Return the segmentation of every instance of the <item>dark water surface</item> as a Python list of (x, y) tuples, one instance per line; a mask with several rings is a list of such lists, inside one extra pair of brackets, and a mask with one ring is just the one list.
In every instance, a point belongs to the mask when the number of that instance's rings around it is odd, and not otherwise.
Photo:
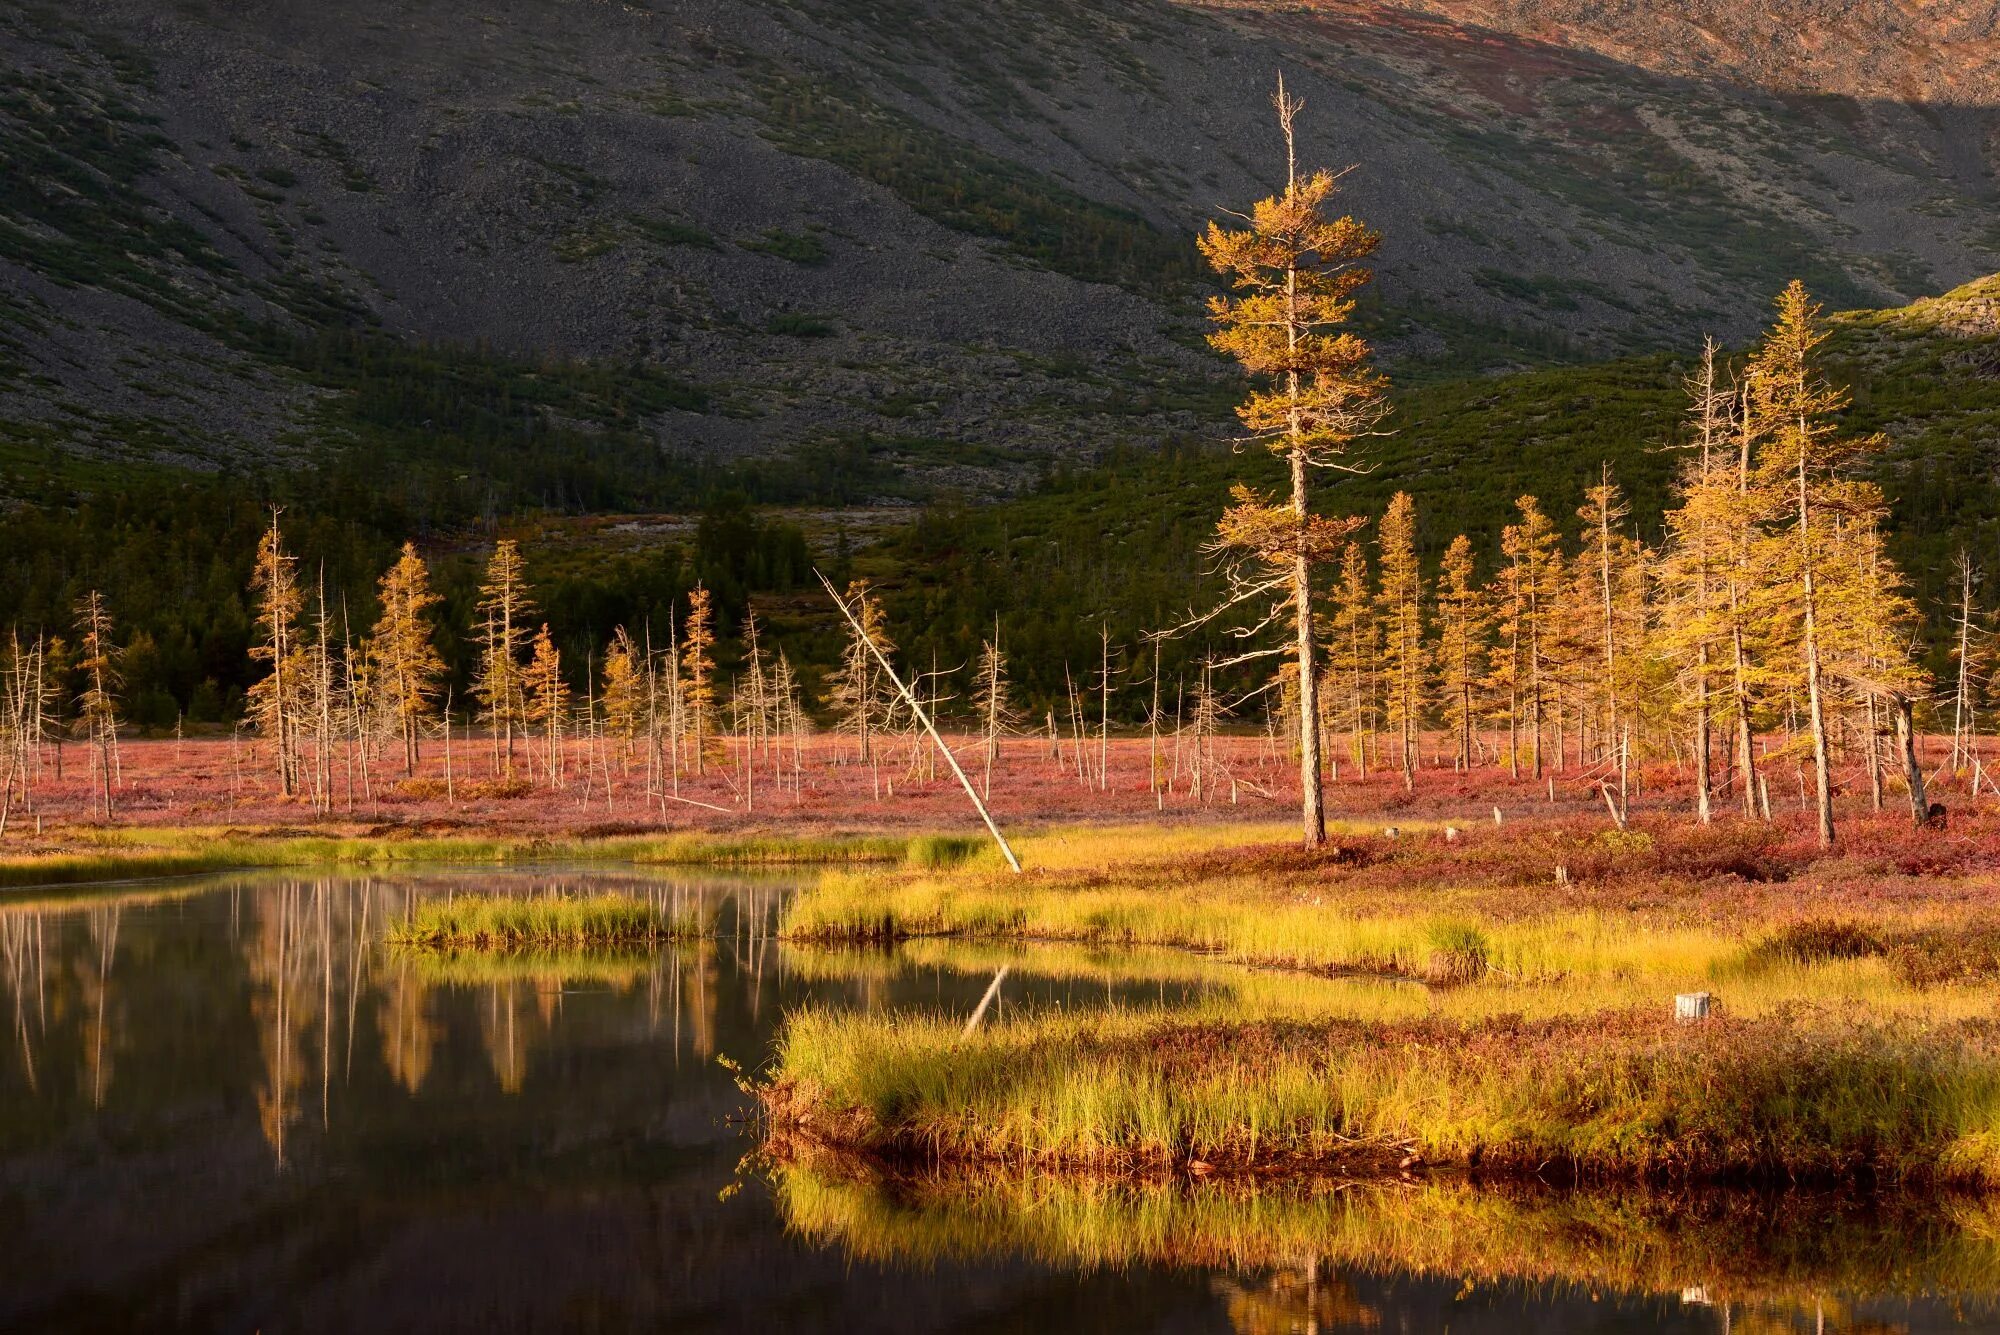
[[(782, 1015), (805, 1001), (860, 1008), (923, 1005), (969, 1014), (989, 980), (982, 967), (794, 955), (769, 937), (783, 882), (589, 875), (257, 876), (41, 901), (16, 893), (0, 906), (0, 1330), (1151, 1331), (1556, 1331), (1910, 1331), (2000, 1329), (1986, 1294), (2000, 1289), (1999, 1247), (1976, 1227), (1909, 1239), (1914, 1263), (1945, 1256), (1953, 1292), (1896, 1296), (1848, 1292), (1824, 1258), (1726, 1299), (1697, 1284), (1666, 1293), (1620, 1293), (1577, 1274), (1487, 1264), (1475, 1275), (1405, 1269), (1406, 1236), (1370, 1264), (1332, 1264), (1291, 1256), (1217, 1269), (1155, 1263), (1066, 1264), (1026, 1246), (930, 1245), (926, 1237), (966, 1234), (951, 1210), (896, 1207), (887, 1233), (787, 1218), (800, 1201), (751, 1165), (746, 1101), (717, 1057), (761, 1064)], [(495, 888), (621, 888), (717, 907), (717, 939), (639, 959), (561, 961), (499, 974), (477, 960), (441, 968), (385, 951), (379, 930), (413, 898)], [(1006, 986), (1011, 1003), (1169, 1004), (1194, 984), (1145, 979), (1094, 985), (1036, 970), (1028, 957)], [(1759, 1256), (1826, 1246), (1821, 1219), (1793, 1246), (1783, 1203), (1749, 1213)], [(1676, 1221), (1652, 1217), (1643, 1246), (1671, 1245)]]

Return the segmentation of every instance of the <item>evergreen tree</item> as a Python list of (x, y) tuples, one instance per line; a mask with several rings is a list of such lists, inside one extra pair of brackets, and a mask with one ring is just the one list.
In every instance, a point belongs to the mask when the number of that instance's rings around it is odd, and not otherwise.
[(435, 646), (430, 611), (443, 600), (430, 588), (428, 568), (412, 543), (405, 543), (397, 561), (381, 578), (379, 588), (381, 614), (368, 641), (366, 655), (372, 667), (371, 681), (380, 685), (377, 697), (386, 707), (389, 718), (402, 739), (406, 774), (414, 774), (420, 755), (421, 727), (433, 714), (445, 666)]
[(715, 729), (715, 710), (717, 698), (713, 653), (715, 637), (712, 595), (706, 587), (699, 584), (689, 593), (689, 607), (682, 635), (681, 664), (686, 678), (682, 693), (685, 722), (697, 776), (704, 773)]
[(1795, 279), (1777, 299), (1777, 319), (1747, 370), (1749, 427), (1757, 446), (1757, 484), (1776, 520), (1777, 543), (1770, 548), (1773, 581), (1796, 593), (1796, 647), (1804, 688), (1814, 778), (1818, 836), (1821, 847), (1831, 847), (1835, 837), (1832, 795), (1824, 592), (1835, 521), (1854, 498), (1844, 485), (1847, 473), (1862, 459), (1880, 449), (1880, 439), (1842, 435), (1833, 419), (1848, 403), (1847, 395), (1826, 382), (1817, 363), (1826, 338), (1819, 311), (1802, 284)]
[(1456, 536), (1444, 554), (1436, 594), (1436, 622), (1439, 634), (1432, 656), (1438, 668), (1441, 712), (1456, 741), (1457, 769), (1470, 770), (1474, 757), (1474, 730), (1476, 723), (1476, 696), (1483, 673), (1486, 635), (1490, 614), (1474, 578), (1474, 561), (1470, 540), (1463, 534)]
[(515, 730), (525, 713), (522, 655), (534, 606), (525, 577), (525, 566), (516, 540), (504, 539), (497, 543), (484, 573), (477, 607), (483, 619), (481, 629), (482, 651), (472, 689), (486, 721), (493, 728), (506, 772), (512, 774)]
[(297, 780), (297, 720), (308, 665), (299, 643), (298, 619), (303, 609), (303, 595), (297, 582), (296, 559), (284, 551), (278, 520), (281, 511), (273, 506), (270, 525), (260, 539), (250, 586), (259, 603), (258, 624), (260, 639), (249, 652), (252, 660), (270, 664), (269, 674), (252, 686), (249, 696), (250, 711), (260, 731), (274, 741), (281, 795), (294, 796)]
[(117, 698), (120, 677), (117, 666), (117, 651), (111, 640), (112, 623), (101, 594), (94, 589), (88, 592), (76, 608), (80, 655), (78, 666), (85, 687), (78, 697), (78, 724), (95, 751), (98, 772), (101, 814), (107, 821), (112, 813), (112, 777), (119, 720)]
[(1416, 520), (1414, 502), (1407, 492), (1398, 492), (1392, 498), (1380, 524), (1378, 543), (1380, 554), (1380, 615), (1383, 628), (1383, 672), (1387, 682), (1387, 722), (1396, 735), (1406, 791), (1413, 791), (1418, 731), (1425, 698), (1425, 664), (1422, 609), (1423, 589), (1416, 545)]
[(605, 655), (602, 673), (602, 695), (606, 731), (621, 745), (621, 752), (628, 758), (646, 715), (647, 697), (640, 653), (623, 625), (615, 629)]
[[(1294, 123), (1301, 104), (1287, 96), (1280, 81), (1275, 103), (1288, 155), (1285, 192), (1254, 205), (1246, 230), (1228, 231), (1212, 223), (1198, 243), (1212, 268), (1226, 277), (1236, 295), (1211, 300), (1212, 344), (1269, 387), (1256, 390), (1238, 411), (1248, 431), (1287, 463), (1291, 495), (1282, 502), (1240, 486), (1218, 526), (1216, 547), (1237, 560), (1223, 608), (1258, 602), (1268, 606), (1262, 624), (1290, 624), (1301, 718), (1316, 718), (1319, 710), (1317, 630), (1313, 605), (1314, 569), (1335, 557), (1354, 525), (1315, 515), (1309, 477), (1315, 468), (1353, 468), (1352, 445), (1376, 430), (1386, 411), (1382, 378), (1370, 368), (1368, 344), (1344, 326), (1352, 314), (1354, 293), (1371, 277), (1363, 263), (1378, 245), (1378, 237), (1352, 218), (1329, 215), (1339, 178), (1325, 170), (1301, 179), (1296, 162)], [(1300, 729), (1303, 839), (1310, 848), (1326, 841), (1317, 729)]]
[(563, 780), (562, 732), (568, 705), (568, 688), (562, 673), (560, 652), (553, 640), (547, 623), (543, 623), (533, 638), (529, 662), (523, 679), (525, 719), (528, 725), (541, 725), (546, 752), (546, 773), (550, 787), (561, 787)]

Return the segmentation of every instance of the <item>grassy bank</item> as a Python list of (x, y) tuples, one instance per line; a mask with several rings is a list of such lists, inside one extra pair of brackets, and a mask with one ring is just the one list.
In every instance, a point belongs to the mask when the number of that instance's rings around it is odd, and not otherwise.
[(852, 864), (946, 867), (966, 857), (977, 841), (938, 835), (789, 835), (780, 833), (722, 836), (686, 834), (556, 838), (538, 837), (355, 833), (302, 834), (294, 831), (245, 832), (237, 830), (150, 828), (97, 831), (46, 851), (0, 858), (0, 889), (69, 885), (258, 868), (519, 865), (566, 863), (639, 866), (744, 868)]
[(415, 902), (407, 916), (389, 925), (384, 936), (391, 945), (443, 951), (503, 951), (642, 947), (699, 937), (710, 929), (707, 918), (695, 910), (669, 910), (658, 902), (626, 895), (532, 897), (465, 895)]
[(2000, 975), (2000, 882), (1988, 867), (2000, 837), (1956, 838), (1914, 866), (1894, 836), (1870, 840), (1868, 851), (1823, 858), (1782, 825), (1614, 830), (1599, 822), (1552, 822), (1444, 835), (1442, 827), (1338, 832), (1336, 844), (1319, 854), (1257, 841), (1258, 832), (1121, 829), (1052, 831), (1023, 843), (1028, 875), (1008, 876), (984, 851), (947, 873), (827, 874), (787, 906), (781, 931), (794, 942), (872, 945), (923, 938), (1058, 942), (1107, 947), (1160, 946), (1220, 954), (1245, 963), (1311, 970), (1380, 973), (1449, 984), (1496, 976), (1516, 984), (1581, 981), (1692, 982), (1846, 959), (1881, 959), (1914, 982)]
[(766, 1103), (778, 1127), (903, 1162), (1013, 1162), (1094, 1173), (1376, 1171), (1405, 1167), (1673, 1181), (1887, 1180), (2000, 1186), (2000, 1037), (1986, 1020), (1927, 1026), (1821, 1010), (1679, 1027), (1655, 1009), (1531, 1021), (1502, 1017), (1465, 1024), (1445, 1019), (1191, 1022), (1138, 1014), (1037, 1014), (963, 1038), (954, 1018), (797, 1013), (786, 1027)]
[[(1397, 1171), (1401, 1168), (1674, 1181), (1882, 1180), (2000, 1186), (2000, 917), (1990, 876), (1939, 877), (1794, 853), (1789, 830), (1589, 831), (1558, 828), (1465, 835), (1352, 836), (1322, 856), (1273, 847), (1158, 846), (1130, 832), (1054, 832), (1036, 873), (1011, 878), (976, 858), (952, 872), (827, 873), (788, 904), (783, 928), (797, 952), (830, 949), (822, 970), (891, 968), (895, 959), (964, 954), (963, 969), (1117, 974), (1114, 951), (1152, 952), (1139, 972), (1166, 984), (1160, 950), (1190, 961), (1179, 994), (1076, 1010), (1045, 984), (1009, 983), (1025, 1001), (966, 1036), (964, 1015), (798, 1012), (788, 1020), (764, 1097), (776, 1129), (903, 1164), (1029, 1164), (1092, 1175)], [(1531, 862), (1555, 850), (1579, 871), (1533, 890), (1478, 869)], [(1693, 1027), (1672, 1022), (1671, 996), (1687, 990), (1718, 993), (1718, 1016)], [(1951, 854), (1970, 872), (1980, 848)]]
[(883, 1180), (845, 1163), (809, 1153), (776, 1161), (772, 1181), (787, 1225), (806, 1238), (874, 1264), (987, 1263), (1010, 1256), (1065, 1269), (1189, 1266), (1301, 1274), (1314, 1261), (1325, 1284), (1343, 1271), (1381, 1272), (1675, 1296), (1700, 1288), (1713, 1301), (1768, 1305), (1777, 1312), (1846, 1294), (1986, 1298), (2000, 1285), (2000, 1221), (1991, 1202), (1920, 1194), (1871, 1201), (1827, 1192), (1600, 1193), (1459, 1183), (1299, 1186), (1229, 1183), (1109, 1183), (1046, 1175), (952, 1174)]

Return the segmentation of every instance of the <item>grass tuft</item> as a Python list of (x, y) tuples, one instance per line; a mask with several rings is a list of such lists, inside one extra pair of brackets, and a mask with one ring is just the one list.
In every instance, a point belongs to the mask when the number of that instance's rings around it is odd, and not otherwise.
[(1750, 952), (1751, 964), (1780, 961), (1793, 964), (1813, 965), (1835, 961), (1871, 958), (1885, 953), (1884, 944), (1875, 932), (1859, 923), (1812, 918), (1786, 925), (1755, 945)]
[(700, 936), (708, 930), (706, 918), (691, 912), (668, 913), (657, 903), (625, 895), (604, 894), (595, 896), (518, 898), (509, 896), (473, 895), (418, 902), (405, 920), (391, 925), (385, 937), (392, 945), (437, 950), (515, 951), (527, 948), (574, 948), (647, 946)]

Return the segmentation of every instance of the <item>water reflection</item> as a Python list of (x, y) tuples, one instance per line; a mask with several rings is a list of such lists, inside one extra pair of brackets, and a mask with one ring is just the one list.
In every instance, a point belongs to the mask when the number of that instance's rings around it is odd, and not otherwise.
[(2000, 1324), (2000, 1201), (1945, 1196), (1874, 1199), (1834, 1193), (1665, 1193), (1630, 1187), (1611, 1193), (1500, 1183), (1340, 1181), (1285, 1185), (1266, 1183), (1091, 1182), (991, 1170), (890, 1178), (851, 1158), (780, 1144), (769, 1167), (781, 1212), (798, 1234), (867, 1262), (931, 1271), (1008, 1256), (1074, 1272), (1207, 1271), (1234, 1331), (1365, 1330), (1406, 1323), (1414, 1308), (1456, 1285), (1449, 1308), (1476, 1325), (1473, 1313), (1601, 1306), (1688, 1328), (1734, 1331), (1916, 1331)]
[[(1340, 1330), (1945, 1330), (1992, 1326), (1988, 1295), (2000, 1290), (2000, 1209), (1977, 1201), (1847, 1202), (1801, 1196), (1704, 1200), (1324, 1184), (1312, 1191), (1071, 1187), (1036, 1181), (887, 1181), (855, 1165), (783, 1156), (744, 1176), (746, 1103), (717, 1055), (757, 1066), (786, 1012), (801, 1005), (972, 1010), (997, 968), (1010, 966), (1002, 1007), (1190, 1006), (1293, 982), (1181, 954), (917, 943), (898, 951), (794, 951), (773, 938), (783, 880), (585, 875), (261, 876), (44, 899), (0, 898), (0, 973), (8, 1029), (0, 1048), (0, 1328), (34, 1330), (638, 1329), (1335, 1331)], [(526, 895), (615, 888), (713, 912), (714, 937), (659, 952), (435, 955), (385, 949), (382, 929), (422, 898), (503, 889)], [(1369, 1005), (1422, 1007), (1422, 989), (1338, 979), (1313, 987), (1370, 989)]]

